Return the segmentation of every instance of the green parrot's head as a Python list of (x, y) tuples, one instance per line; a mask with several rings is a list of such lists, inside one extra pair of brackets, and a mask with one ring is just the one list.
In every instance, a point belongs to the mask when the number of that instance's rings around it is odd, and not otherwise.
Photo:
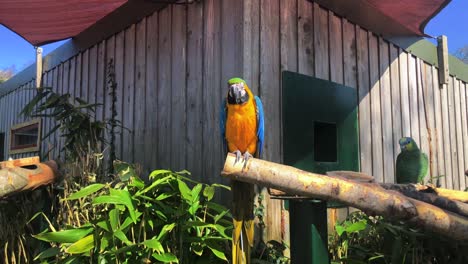
[(400, 144), (401, 151), (409, 151), (418, 150), (418, 147), (415, 141), (410, 137), (402, 137), (399, 141), (399, 146)]
[(228, 89), (229, 87), (228, 93), (227, 100), (229, 104), (243, 104), (249, 100), (249, 95), (248, 88), (244, 80), (236, 77), (237, 78), (231, 78), (228, 82)]

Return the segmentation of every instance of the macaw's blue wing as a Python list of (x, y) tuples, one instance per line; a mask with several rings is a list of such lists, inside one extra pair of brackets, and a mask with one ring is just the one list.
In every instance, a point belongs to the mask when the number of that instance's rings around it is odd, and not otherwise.
[(227, 147), (226, 135), (226, 121), (227, 117), (226, 108), (226, 100), (225, 98), (222, 102), (220, 112), (220, 130), (225, 153), (226, 155), (228, 151)]
[(257, 132), (257, 148), (256, 155), (254, 155), (258, 158), (261, 158), (262, 153), (263, 149), (264, 135), (264, 115), (263, 106), (261, 100), (258, 96), (255, 96), (256, 109), (257, 115), (257, 125), (258, 123)]

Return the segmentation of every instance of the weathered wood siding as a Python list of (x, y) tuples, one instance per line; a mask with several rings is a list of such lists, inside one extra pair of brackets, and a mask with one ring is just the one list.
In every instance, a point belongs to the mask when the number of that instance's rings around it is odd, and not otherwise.
[[(242, 75), (253, 90), (264, 102), (266, 121), (265, 160), (282, 162), (281, 71), (288, 70), (332, 81), (355, 88), (358, 92), (360, 140), (360, 165), (363, 172), (374, 175), (379, 182), (394, 182), (395, 159), (399, 152), (398, 139), (402, 136), (412, 136), (431, 157), (430, 176), (444, 175), (440, 180), (443, 187), (463, 190), (467, 185), (463, 171), (468, 168), (468, 156), (467, 95), (467, 84), (452, 76), (449, 84), (439, 87), (437, 68), (406, 52), (386, 40), (307, 0), (254, 0), (234, 1), (206, 0), (186, 6), (176, 5), (165, 8), (73, 57), (52, 69), (44, 69), (43, 85), (103, 105), (97, 112), (96, 119), (109, 119), (111, 98), (106, 86), (106, 66), (111, 58), (115, 63), (117, 90), (117, 117), (125, 127), (117, 135), (117, 158), (142, 164), (146, 172), (156, 168), (191, 171), (194, 178), (209, 182), (222, 182), (219, 174), (224, 158), (218, 123), (218, 114), (228, 78)], [(8, 142), (10, 125), (26, 121), (18, 115), (20, 109), (34, 96), (33, 80), (0, 98), (0, 133), (4, 132)], [(269, 229), (268, 238), (279, 239), (287, 237), (287, 230), (279, 228), (286, 217), (280, 201), (268, 199), (268, 194), (264, 191), (266, 202), (266, 224)], [(55, 144), (59, 149), (64, 141), (55, 135), (42, 143), (42, 153)], [(43, 122), (43, 134), (56, 125), (46, 118)], [(61, 154), (54, 150), (50, 157), (56, 157)], [(8, 143), (3, 151), (8, 158)], [(12, 156), (16, 158), (37, 153)]]

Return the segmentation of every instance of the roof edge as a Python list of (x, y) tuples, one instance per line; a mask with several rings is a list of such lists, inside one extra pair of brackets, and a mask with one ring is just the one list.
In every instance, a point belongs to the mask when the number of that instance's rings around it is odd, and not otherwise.
[[(144, 18), (165, 7), (167, 4), (156, 3), (145, 0), (132, 0), (127, 2), (79, 34), (51, 52), (43, 58), (43, 64), (42, 71), (47, 72), (65, 61), (121, 31)], [(16, 89), (30, 81), (36, 79), (36, 62), (29, 66), (5, 82), (0, 84), (0, 97)]]
[[(396, 37), (392, 38), (388, 38), (388, 40), (397, 46), (421, 59), (430, 64), (435, 66), (439, 68), (437, 49), (436, 45), (424, 38), (420, 37)], [(468, 83), (468, 64), (465, 63), (449, 53), (449, 73), (453, 76), (467, 83)]]

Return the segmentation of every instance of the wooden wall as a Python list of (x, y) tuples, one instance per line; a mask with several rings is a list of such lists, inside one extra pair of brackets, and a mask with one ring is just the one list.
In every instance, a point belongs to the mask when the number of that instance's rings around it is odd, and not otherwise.
[[(463, 172), (468, 166), (468, 149), (467, 102), (466, 84), (452, 76), (449, 84), (439, 88), (436, 68), (376, 35), (306, 0), (252, 0), (236, 1), (205, 0), (188, 6), (174, 5), (157, 12), (44, 73), (43, 84), (63, 93), (68, 93), (92, 102), (103, 103), (97, 112), (97, 119), (110, 118), (110, 99), (106, 85), (106, 64), (112, 58), (115, 62), (117, 89), (117, 116), (126, 128), (117, 135), (117, 156), (121, 159), (142, 164), (147, 172), (154, 168), (186, 169), (192, 172), (193, 177), (208, 182), (222, 182), (219, 174), (224, 158), (218, 124), (218, 114), (229, 77), (242, 75), (254, 92), (262, 97), (266, 118), (265, 160), (282, 162), (281, 91), (281, 71), (288, 70), (340, 83), (357, 89), (359, 94), (360, 158), (361, 171), (375, 176), (378, 181), (393, 182), (395, 159), (399, 152), (398, 139), (402, 136), (413, 136), (425, 153), (430, 153), (431, 165), (430, 175), (446, 175), (440, 179), (443, 187), (463, 190), (467, 185)], [(25, 89), (33, 86), (33, 81), (0, 98), (0, 133), (5, 131), (8, 139), (9, 125), (24, 121), (18, 114), (23, 105), (32, 98), (34, 91)], [(266, 200), (268, 239), (279, 239), (287, 237), (286, 215), (279, 200), (268, 200), (268, 194), (263, 190)], [(41, 145), (44, 152), (50, 144), (61, 148), (62, 140), (55, 135)], [(54, 126), (52, 120), (43, 120), (44, 132)], [(55, 151), (51, 155), (56, 158), (59, 154)]]
[[(244, 43), (245, 56), (244, 75), (251, 86), (261, 95), (267, 110), (267, 131), (281, 131), (280, 107), (267, 108), (281, 103), (281, 71), (286, 70), (296, 72), (339, 83), (357, 89), (359, 96), (360, 156), (361, 171), (375, 176), (379, 182), (394, 182), (395, 161), (399, 152), (398, 139), (402, 136), (411, 136), (431, 158), (430, 176), (446, 175), (440, 179), (442, 186), (463, 190), (467, 187), (464, 172), (468, 167), (468, 142), (463, 141), (467, 136), (467, 125), (466, 84), (452, 75), (448, 85), (438, 86), (437, 68), (410, 54), (381, 37), (358, 26), (311, 2), (304, 0), (245, 0), (245, 24), (249, 26), (244, 29), (246, 37)], [(267, 140), (267, 160), (282, 160), (281, 133), (269, 133)]]

